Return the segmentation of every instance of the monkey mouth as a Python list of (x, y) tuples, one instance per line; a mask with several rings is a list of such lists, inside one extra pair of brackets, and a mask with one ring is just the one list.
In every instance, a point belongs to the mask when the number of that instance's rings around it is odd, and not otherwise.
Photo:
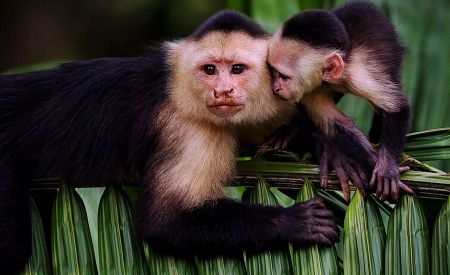
[(273, 94), (279, 97), (284, 100), (288, 101), (291, 98), (287, 95), (289, 94), (287, 93), (283, 90), (273, 90)]
[(221, 116), (232, 116), (236, 114), (241, 111), (244, 107), (244, 105), (243, 104), (233, 103), (216, 103), (218, 104), (213, 104), (207, 105), (208, 108), (210, 112), (216, 115)]

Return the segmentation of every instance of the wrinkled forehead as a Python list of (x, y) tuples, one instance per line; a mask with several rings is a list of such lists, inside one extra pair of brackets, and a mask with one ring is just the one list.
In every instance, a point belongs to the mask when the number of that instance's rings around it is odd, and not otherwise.
[(269, 38), (256, 38), (252, 37), (247, 34), (239, 32), (211, 32), (200, 39), (195, 41), (189, 41), (187, 44), (183, 54), (186, 61), (190, 59), (190, 63), (195, 66), (207, 62), (243, 63), (251, 66), (252, 64), (257, 65), (266, 62)]

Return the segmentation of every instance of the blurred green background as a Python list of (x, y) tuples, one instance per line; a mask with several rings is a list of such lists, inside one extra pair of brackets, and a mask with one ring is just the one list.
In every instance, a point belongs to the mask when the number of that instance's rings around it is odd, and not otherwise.
[[(312, 8), (331, 8), (344, 2), (340, 0), (225, 0), (218, 1), (198, 0), (28, 0), (8, 1), (2, 0), (0, 4), (0, 71), (37, 64), (53, 64), (65, 60), (87, 59), (108, 56), (132, 56), (141, 54), (145, 46), (155, 42), (187, 36), (204, 20), (220, 9), (229, 8), (244, 12), (259, 22), (267, 30), (272, 32), (286, 19), (300, 10)], [(415, 131), (450, 126), (450, 0), (427, 1), (421, 0), (373, 0), (387, 14), (395, 25), (402, 41), (407, 49), (403, 77), (404, 89), (408, 96), (413, 111), (411, 131)], [(372, 113), (369, 106), (363, 101), (348, 95), (340, 104), (345, 113), (354, 118), (359, 127), (366, 133), (370, 125)], [(449, 162), (435, 161), (430, 163), (446, 171), (450, 170)]]

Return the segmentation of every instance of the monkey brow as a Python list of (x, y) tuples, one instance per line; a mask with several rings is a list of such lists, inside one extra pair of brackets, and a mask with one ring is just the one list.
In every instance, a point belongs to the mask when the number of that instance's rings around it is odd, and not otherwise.
[(208, 57), (204, 60), (209, 60), (214, 62), (217, 63), (234, 64), (235, 63), (247, 63), (243, 60), (236, 57), (238, 56), (234, 53), (232, 54), (226, 54), (226, 53), (219, 56), (218, 55), (214, 55), (206, 56)]

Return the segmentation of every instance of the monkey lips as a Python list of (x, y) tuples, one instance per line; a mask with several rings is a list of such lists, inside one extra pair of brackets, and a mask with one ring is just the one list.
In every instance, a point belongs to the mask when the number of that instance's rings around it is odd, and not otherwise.
[(244, 108), (244, 104), (235, 101), (231, 101), (227, 100), (229, 101), (222, 101), (208, 102), (207, 105), (209, 111), (215, 115), (225, 117), (233, 116), (239, 112)]

